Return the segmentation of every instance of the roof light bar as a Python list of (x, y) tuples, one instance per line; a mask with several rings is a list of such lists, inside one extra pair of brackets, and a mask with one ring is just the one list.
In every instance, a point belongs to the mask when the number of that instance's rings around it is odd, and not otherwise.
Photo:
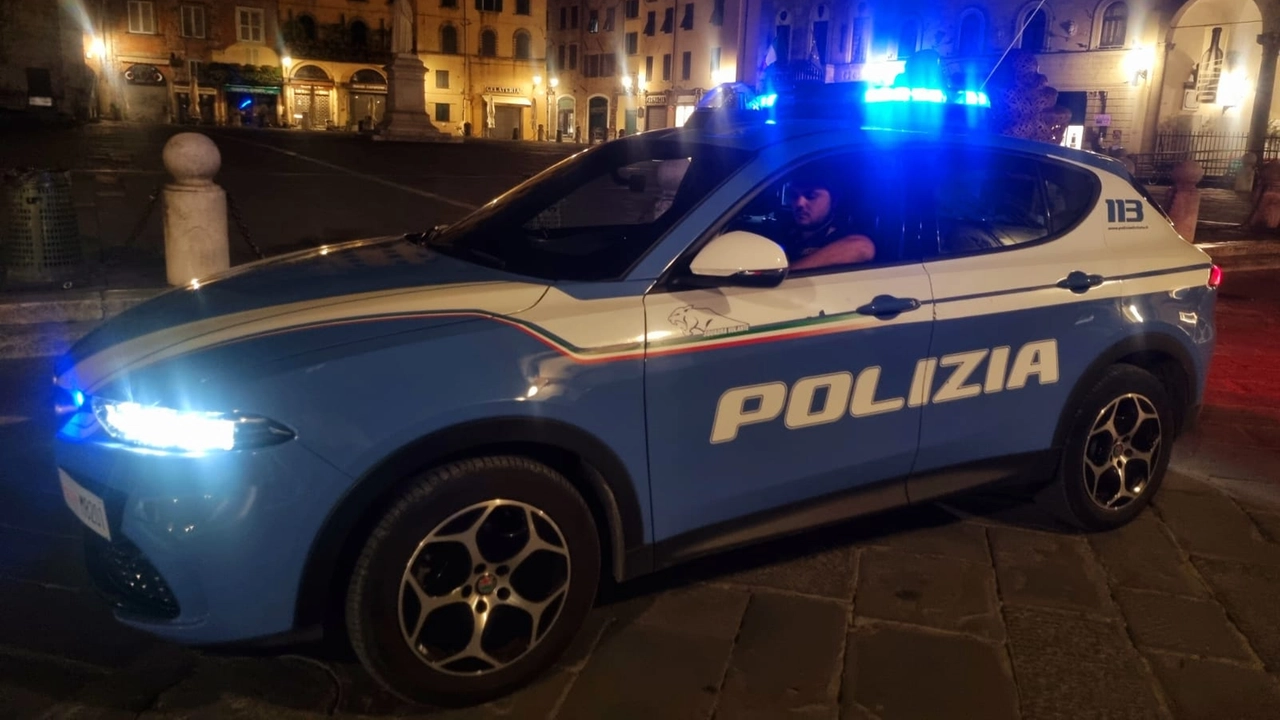
[[(942, 90), (937, 88), (894, 86), (882, 86), (867, 89), (863, 99), (868, 103), (901, 102), (915, 102), (948, 103), (947, 94)], [(990, 106), (989, 97), (982, 91), (965, 90), (956, 92), (952, 101), (958, 104), (967, 105)]]

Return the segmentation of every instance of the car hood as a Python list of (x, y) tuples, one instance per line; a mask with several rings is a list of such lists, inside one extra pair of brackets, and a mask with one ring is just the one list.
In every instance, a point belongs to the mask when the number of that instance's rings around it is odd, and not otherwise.
[(535, 305), (548, 286), (519, 276), (457, 260), (397, 236), (354, 241), (295, 253), (244, 265), (166, 292), (111, 319), (86, 336), (58, 361), (59, 384), (90, 391), (117, 375), (157, 361), (263, 335), (382, 318), (449, 314), (451, 310), (507, 316)]

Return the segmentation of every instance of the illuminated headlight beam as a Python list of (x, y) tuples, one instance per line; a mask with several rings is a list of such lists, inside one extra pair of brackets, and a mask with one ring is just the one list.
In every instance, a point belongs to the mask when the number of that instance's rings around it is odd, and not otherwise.
[(294, 433), (279, 425), (263, 419), (231, 416), (223, 413), (190, 411), (94, 398), (91, 404), (95, 416), (105, 431), (113, 438), (127, 444), (158, 450), (197, 453), (224, 451), (269, 445), (291, 439)]

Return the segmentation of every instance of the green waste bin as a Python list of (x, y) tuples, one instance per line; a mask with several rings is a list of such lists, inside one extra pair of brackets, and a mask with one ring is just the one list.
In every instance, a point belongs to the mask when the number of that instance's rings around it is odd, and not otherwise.
[(78, 278), (83, 270), (83, 257), (69, 171), (23, 170), (6, 173), (2, 179), (8, 218), (0, 237), (0, 264), (5, 269), (5, 280), (19, 282), (63, 282)]

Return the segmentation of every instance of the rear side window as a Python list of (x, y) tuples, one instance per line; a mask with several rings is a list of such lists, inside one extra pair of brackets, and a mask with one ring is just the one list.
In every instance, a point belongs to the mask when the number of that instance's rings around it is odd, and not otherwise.
[(919, 193), (937, 231), (937, 254), (944, 256), (996, 251), (1046, 239), (1066, 231), (1085, 217), (1096, 199), (1095, 178), (1086, 171), (1050, 160), (983, 148), (941, 148), (923, 162)]
[(1089, 212), (1095, 203), (1095, 179), (1091, 173), (1079, 168), (1052, 161), (1039, 161), (1039, 165), (1045, 188), (1050, 220), (1050, 230), (1054, 234), (1066, 231), (1081, 221)]

